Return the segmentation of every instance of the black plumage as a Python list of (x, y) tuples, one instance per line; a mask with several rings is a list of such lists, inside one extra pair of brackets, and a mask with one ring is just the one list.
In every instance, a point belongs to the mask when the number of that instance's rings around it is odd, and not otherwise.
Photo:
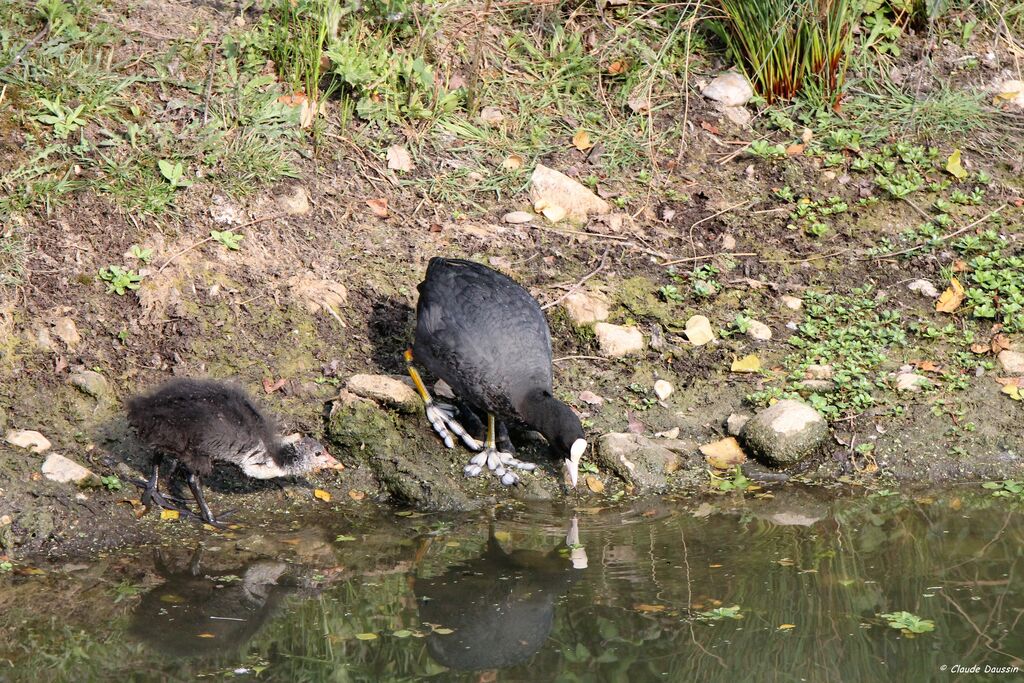
[[(473, 409), (502, 421), (517, 420), (541, 432), (558, 455), (565, 458), (574, 485), (579, 459), (586, 445), (580, 420), (568, 405), (554, 398), (552, 386), (552, 354), (550, 334), (545, 315), (534, 298), (520, 285), (500, 272), (474, 262), (459, 259), (431, 258), (424, 281), (418, 287), (417, 320), (412, 358), (449, 385), (459, 400)], [(531, 465), (503, 457), (500, 461), (488, 456), (487, 463), (508, 484), (515, 476), (505, 477), (506, 465), (514, 467)], [(461, 436), (460, 428), (448, 414), (430, 416), (428, 394), (419, 386), (428, 404), (428, 417), (444, 438), (445, 430), (438, 425), (437, 418)], [(467, 467), (467, 474), (477, 474), (483, 462), (478, 456)], [(489, 423), (487, 447), (493, 451), (495, 428)]]
[(201, 491), (201, 478), (210, 475), (216, 460), (236, 464), (247, 476), (262, 479), (300, 474), (327, 467), (340, 469), (341, 465), (316, 441), (310, 438), (281, 438), (273, 420), (264, 414), (241, 388), (232, 384), (213, 380), (180, 378), (168, 381), (149, 394), (130, 399), (127, 406), (128, 421), (143, 442), (153, 449), (153, 468), (150, 480), (145, 485), (143, 504), (154, 502), (160, 506), (181, 510), (158, 492), (159, 469), (164, 459), (169, 458), (185, 469), (189, 486), (200, 508), (203, 520), (216, 525)]

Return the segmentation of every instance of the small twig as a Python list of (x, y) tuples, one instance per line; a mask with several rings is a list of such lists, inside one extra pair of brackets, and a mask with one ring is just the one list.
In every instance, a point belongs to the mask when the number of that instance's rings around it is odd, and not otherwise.
[(7, 88), (7, 84), (4, 84), (2, 89), (0, 89), (0, 104), (1, 106), (4, 100)]
[(804, 258), (794, 259), (764, 260), (763, 263), (776, 263), (780, 264), (797, 263), (802, 263), (833, 257), (848, 252), (852, 248), (846, 248), (827, 254), (819, 254)]
[(757, 256), (757, 253), (749, 252), (718, 252), (716, 253), (676, 259), (659, 264), (664, 267), (690, 262), (713, 259), (722, 256), (746, 257)]
[(205, 86), (205, 91), (202, 122), (204, 126), (208, 123), (210, 102), (212, 95), (212, 89), (218, 49), (214, 47), (211, 50), (208, 66), (208, 71), (207, 80)]
[(553, 301), (541, 307), (541, 310), (546, 310), (558, 304), (574, 292), (586, 282), (600, 272), (605, 267), (605, 260), (609, 252), (610, 247), (605, 249), (602, 255), (598, 267), (593, 270), (571, 286), (567, 292)]
[[(212, 235), (190, 246), (185, 248), (174, 254), (157, 269), (157, 275), (161, 272), (176, 259), (184, 254), (197, 248), (200, 246), (213, 240)], [(239, 230), (267, 221), (283, 217), (284, 214), (275, 214), (261, 218), (255, 219), (238, 227)]]
[(599, 356), (579, 355), (573, 355), (571, 356), (566, 356), (553, 359), (552, 362), (557, 363), (570, 360), (597, 360), (608, 361), (613, 359)]
[[(957, 236), (973, 228), (999, 213), (1009, 205), (1005, 203), (1004, 204), (990, 212), (981, 218), (967, 225), (952, 232), (935, 239), (934, 241), (942, 242)], [(932, 241), (920, 244), (898, 251), (886, 254), (862, 257), (856, 260), (876, 260), (898, 256), (913, 252), (928, 246)]]
[(467, 110), (472, 116), (476, 111), (477, 103), (477, 88), (479, 81), (480, 62), (482, 55), (484, 38), (490, 25), (491, 0), (485, 0), (483, 11), (473, 49), (470, 67), (470, 81), (467, 88)]
[(689, 239), (693, 256), (696, 257), (697, 252), (693, 237), (694, 229), (698, 226), (719, 216), (741, 207), (753, 204), (754, 200), (745, 200), (721, 210), (697, 221), (690, 226), (689, 231)]

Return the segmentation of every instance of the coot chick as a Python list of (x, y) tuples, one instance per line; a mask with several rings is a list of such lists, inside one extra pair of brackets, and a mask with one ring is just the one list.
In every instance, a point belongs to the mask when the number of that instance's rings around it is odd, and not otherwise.
[[(435, 257), (429, 261), (425, 280), (418, 285), (419, 295), (414, 346), (405, 355), (414, 382), (425, 403), (427, 418), (449, 448), (455, 446), (449, 432), (453, 432), (475, 451), (482, 447), (456, 420), (451, 409), (435, 404), (412, 363), (414, 359), (450, 386), (458, 399), (474, 410), (487, 414), (487, 431), (483, 450), (469, 461), (464, 470), (467, 476), (478, 476), (485, 465), (507, 486), (519, 481), (514, 469), (533, 470), (535, 464), (517, 460), (511, 452), (500, 452), (496, 445), (496, 420), (517, 420), (541, 432), (557, 454), (562, 457), (573, 487), (577, 482), (579, 462), (587, 446), (581, 422), (569, 406), (553, 397), (551, 340), (547, 321), (538, 303), (522, 286), (503, 274), (473, 261)], [(506, 451), (512, 445), (505, 439)], [(498, 427), (505, 434), (504, 424)]]
[(172, 504), (158, 491), (159, 469), (165, 458), (173, 459), (173, 464), (184, 466), (188, 485), (200, 508), (202, 520), (216, 526), (220, 525), (210, 511), (201, 488), (201, 478), (211, 474), (215, 461), (234, 463), (249, 477), (263, 479), (302, 474), (324, 468), (343, 469), (342, 465), (327, 453), (323, 446), (313, 438), (279, 437), (275, 423), (262, 412), (240, 387), (213, 380), (177, 378), (167, 382), (148, 395), (134, 397), (127, 402), (128, 421), (142, 440), (153, 449), (151, 478), (144, 485), (143, 504), (155, 503), (161, 507), (189, 512)]

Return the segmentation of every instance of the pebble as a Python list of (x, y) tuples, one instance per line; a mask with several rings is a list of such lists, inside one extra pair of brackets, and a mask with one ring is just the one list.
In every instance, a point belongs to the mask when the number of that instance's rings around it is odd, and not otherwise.
[(585, 291), (574, 291), (564, 298), (561, 305), (575, 325), (587, 325), (608, 320), (610, 303), (603, 295)]
[(1024, 375), (1024, 353), (1014, 350), (1005, 349), (998, 354), (998, 360), (1003, 369), (1007, 374), (1016, 375)]
[(666, 380), (659, 379), (654, 384), (654, 391), (659, 400), (665, 401), (673, 392), (675, 388)]
[(603, 405), (605, 401), (604, 398), (588, 390), (585, 390), (579, 394), (578, 398), (585, 403), (592, 406), (598, 407)]
[(511, 224), (522, 224), (531, 222), (536, 217), (532, 213), (525, 211), (513, 211), (504, 214), (502, 218), (503, 222)]
[(728, 416), (725, 423), (727, 433), (731, 436), (738, 436), (746, 423), (750, 420), (751, 416), (746, 414), (738, 413), (733, 413)]
[(828, 364), (812, 364), (807, 367), (805, 372), (810, 379), (821, 380), (831, 379), (833, 376), (833, 367)]
[(51, 442), (44, 436), (40, 432), (31, 430), (12, 430), (7, 433), (5, 438), (6, 442), (16, 447), (28, 449), (35, 453), (43, 453), (51, 447)]
[(594, 330), (601, 352), (608, 357), (619, 357), (642, 351), (645, 347), (644, 339), (640, 330), (634, 326), (621, 326), (600, 322), (595, 325)]
[(707, 317), (700, 315), (694, 315), (687, 320), (685, 328), (685, 333), (689, 341), (696, 346), (701, 346), (706, 344), (715, 338), (715, 334)]
[(55, 321), (53, 333), (73, 351), (81, 341), (77, 327), (73, 319), (69, 317), (61, 317)]
[(743, 106), (722, 106), (722, 112), (729, 121), (742, 128), (748, 127), (753, 117), (750, 111)]
[(772, 339), (772, 330), (765, 324), (756, 320), (751, 320), (748, 322), (747, 335), (753, 339), (762, 341), (766, 341)]
[(800, 310), (804, 302), (799, 298), (787, 295), (782, 295), (780, 299), (784, 306), (792, 310)]
[(736, 248), (736, 241), (734, 237), (729, 234), (725, 234), (722, 239), (722, 246), (723, 250), (730, 251)]
[(808, 379), (800, 382), (800, 387), (805, 390), (817, 393), (828, 393), (834, 391), (836, 387), (835, 383), (829, 380)]
[(295, 186), (278, 194), (275, 199), (278, 206), (283, 212), (289, 215), (300, 216), (308, 214), (311, 208), (309, 196), (305, 188), (299, 185)]
[(98, 478), (92, 471), (57, 453), (51, 453), (45, 460), (41, 469), (44, 476), (49, 480), (61, 483), (67, 483), (72, 482), (77, 483), (98, 482)]
[(104, 399), (111, 397), (111, 391), (107, 379), (101, 374), (97, 372), (89, 370), (83, 370), (74, 373), (68, 377), (69, 382), (84, 393), (98, 399)]
[(531, 200), (535, 206), (541, 206), (549, 220), (556, 220), (547, 213), (553, 211), (556, 207), (565, 211), (565, 215), (573, 222), (585, 222), (590, 214), (608, 214), (611, 210), (611, 205), (582, 184), (564, 174), (538, 163), (531, 177), (531, 187), (530, 192)]
[(925, 388), (930, 387), (933, 383), (927, 377), (911, 372), (905, 372), (896, 375), (896, 390), (904, 392), (918, 392)]
[(908, 290), (919, 293), (921, 295), (928, 298), (935, 298), (939, 296), (939, 292), (933, 283), (926, 279), (915, 279), (907, 285)]
[(738, 72), (730, 70), (719, 75), (710, 82), (702, 91), (703, 97), (719, 102), (727, 107), (739, 107), (747, 103), (753, 96), (753, 88), (746, 77)]

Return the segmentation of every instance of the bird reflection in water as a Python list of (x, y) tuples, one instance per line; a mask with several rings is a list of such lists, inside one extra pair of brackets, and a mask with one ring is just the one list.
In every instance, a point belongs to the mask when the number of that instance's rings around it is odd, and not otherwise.
[(143, 596), (132, 617), (131, 634), (152, 648), (175, 657), (201, 657), (236, 654), (259, 630), (276, 609), (284, 595), (299, 587), (286, 585), (289, 565), (283, 562), (271, 560), (256, 561), (230, 570), (204, 571), (200, 568), (201, 548), (194, 553), (188, 568), (182, 571), (169, 568), (160, 554), (156, 556), (156, 568), (165, 581)]
[(438, 663), (455, 670), (474, 670), (507, 668), (525, 662), (541, 649), (553, 628), (556, 604), (587, 566), (586, 551), (580, 543), (577, 518), (573, 518), (564, 543), (547, 553), (531, 550), (504, 551), (495, 535), (492, 523), (486, 548), (481, 556), (452, 567), (442, 575), (427, 579), (416, 579), (414, 586), (421, 621), (454, 630), (446, 635), (433, 634), (427, 639), (428, 651)]

